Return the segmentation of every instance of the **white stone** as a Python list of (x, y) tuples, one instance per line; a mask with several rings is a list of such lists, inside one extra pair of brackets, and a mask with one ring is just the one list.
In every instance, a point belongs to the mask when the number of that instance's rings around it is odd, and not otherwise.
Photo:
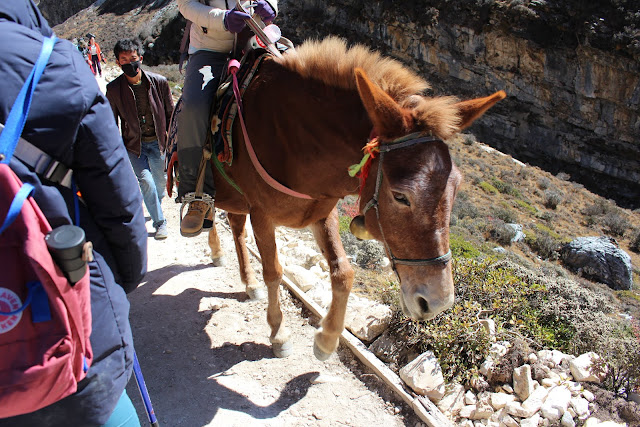
[(499, 357), (505, 356), (508, 350), (511, 345), (508, 341), (500, 341), (502, 342), (497, 342), (492, 344), (489, 351), (492, 355)]
[(549, 390), (543, 387), (538, 387), (540, 388), (535, 389), (531, 395), (522, 403), (522, 407), (528, 412), (534, 413), (540, 410), (547, 397)]
[(444, 413), (450, 413), (453, 417), (457, 415), (464, 404), (464, 388), (461, 384), (455, 383), (445, 385), (445, 394), (443, 398), (438, 402), (437, 407)]
[(547, 388), (550, 388), (555, 386), (558, 385), (558, 381), (557, 379), (545, 378), (543, 379), (542, 380), (541, 385)]
[(541, 409), (540, 413), (544, 418), (548, 420), (552, 423), (557, 423), (563, 415), (561, 408), (550, 405), (544, 404)]
[(484, 376), (488, 378), (492, 370), (494, 365), (494, 360), (493, 358), (490, 354), (481, 365), (479, 369), (479, 372)]
[(531, 375), (531, 369), (530, 365), (526, 364), (518, 368), (514, 369), (513, 376), (513, 387), (515, 392), (522, 401), (525, 401), (533, 391), (533, 387)]
[(502, 387), (502, 388), (506, 393), (513, 394), (514, 392), (513, 388), (508, 384), (504, 384)]
[(481, 405), (476, 405), (476, 409), (475, 410), (471, 415), (471, 419), (476, 420), (482, 420), (489, 419), (494, 412), (492, 408), (488, 405), (484, 405), (480, 404)]
[(594, 366), (595, 362), (599, 360), (600, 356), (593, 352), (582, 354), (582, 355), (570, 361), (570, 369), (574, 379), (580, 382), (593, 382), (600, 383), (606, 374), (606, 372), (595, 372)]
[(540, 420), (540, 415), (536, 413), (532, 416), (521, 420), (520, 425), (520, 427), (537, 427)]
[(289, 265), (284, 268), (285, 273), (304, 293), (315, 287), (319, 279), (317, 275), (305, 268), (301, 266), (297, 265)]
[(534, 409), (525, 409), (520, 402), (513, 401), (507, 404), (505, 408), (507, 413), (514, 416), (522, 418), (527, 418), (533, 416), (540, 408)]
[(600, 425), (600, 421), (598, 418), (594, 417), (589, 417), (584, 424), (584, 427), (596, 427)]
[(474, 413), (476, 409), (476, 405), (466, 405), (461, 408), (459, 415), (462, 418), (471, 418), (472, 414)]
[(531, 364), (533, 364), (537, 362), (538, 360), (538, 358), (536, 354), (535, 353), (531, 353), (528, 357), (528, 362)]
[(484, 319), (480, 320), (480, 325), (482, 325), (486, 332), (491, 338), (495, 337), (496, 331), (496, 327), (495, 322), (494, 320), (489, 318), (490, 319)]
[(589, 415), (589, 403), (587, 399), (580, 397), (573, 397), (571, 400), (571, 406), (574, 410), (577, 416), (581, 418)]
[(553, 405), (562, 408), (563, 412), (569, 407), (572, 397), (571, 392), (566, 385), (561, 385), (550, 390), (544, 403), (553, 402)]
[(509, 403), (515, 401), (515, 396), (510, 394), (502, 393), (491, 393), (490, 398), (490, 403), (492, 407), (496, 410), (502, 409)]
[(517, 421), (506, 412), (506, 410), (502, 410), (500, 415), (499, 418), (500, 426), (503, 427), (519, 427), (519, 425)]
[(464, 401), (466, 405), (473, 405), (477, 404), (477, 399), (475, 394), (470, 390), (469, 390), (465, 393), (464, 397)]
[(594, 395), (591, 391), (587, 390), (583, 390), (582, 393), (582, 395), (587, 401), (592, 402), (595, 400), (595, 396)]
[(392, 311), (389, 306), (372, 301), (365, 298), (360, 298), (353, 296), (349, 298), (345, 320), (345, 327), (361, 340), (368, 342), (372, 341), (384, 332), (388, 327), (392, 318)]
[(552, 350), (551, 353), (551, 359), (555, 365), (556, 366), (560, 366), (563, 360), (571, 358), (571, 357), (565, 354), (558, 350)]
[[(402, 380), (417, 393), (428, 397), (433, 401), (438, 401), (444, 396), (445, 390), (444, 380), (441, 368), (438, 361), (433, 352), (427, 351), (419, 356), (401, 369), (399, 373)], [(463, 418), (470, 418), (465, 416)]]
[(460, 425), (462, 427), (474, 427), (474, 423), (472, 421), (468, 420), (464, 420)]
[(575, 427), (575, 423), (572, 417), (568, 411), (562, 415), (561, 421), (561, 425), (565, 427)]

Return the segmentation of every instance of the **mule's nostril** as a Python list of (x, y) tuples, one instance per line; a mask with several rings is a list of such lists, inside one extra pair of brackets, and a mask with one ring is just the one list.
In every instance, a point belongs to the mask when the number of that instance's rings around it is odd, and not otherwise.
[(428, 313), (429, 311), (429, 305), (426, 299), (422, 298), (423, 297), (418, 297), (417, 300), (418, 300), (418, 304), (423, 314), (424, 313)]

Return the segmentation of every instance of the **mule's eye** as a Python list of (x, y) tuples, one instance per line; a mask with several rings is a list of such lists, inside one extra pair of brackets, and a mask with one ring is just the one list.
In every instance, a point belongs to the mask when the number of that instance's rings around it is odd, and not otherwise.
[(404, 194), (396, 192), (394, 192), (392, 193), (395, 200), (396, 201), (407, 206), (410, 206), (410, 203), (408, 199)]

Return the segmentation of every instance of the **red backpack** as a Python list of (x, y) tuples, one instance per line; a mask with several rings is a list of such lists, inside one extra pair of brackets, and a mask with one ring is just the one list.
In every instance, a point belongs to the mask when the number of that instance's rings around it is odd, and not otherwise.
[(47, 61), (56, 39), (52, 38), (46, 38), (38, 61), (16, 100), (0, 137), (0, 220), (3, 224), (0, 233), (0, 419), (32, 412), (49, 405), (75, 392), (79, 381), (84, 378), (92, 359), (90, 341), (91, 321), (89, 273), (85, 263), (78, 277), (83, 277), (72, 285), (54, 260), (44, 239), (52, 228), (33, 198), (29, 197), (34, 186), (23, 184), (8, 165), (19, 140), (22, 149), (28, 144), (28, 151), (39, 150), (20, 138), (34, 89)]

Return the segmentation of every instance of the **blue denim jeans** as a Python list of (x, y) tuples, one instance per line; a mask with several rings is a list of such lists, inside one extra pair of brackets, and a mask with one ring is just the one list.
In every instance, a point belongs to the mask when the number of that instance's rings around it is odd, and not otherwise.
[(154, 228), (157, 228), (165, 222), (161, 206), (161, 201), (164, 195), (164, 190), (166, 185), (166, 181), (164, 169), (164, 156), (160, 151), (157, 140), (150, 142), (142, 142), (141, 147), (141, 154), (139, 158), (135, 154), (128, 152), (130, 161), (138, 181), (145, 205), (152, 219)]

